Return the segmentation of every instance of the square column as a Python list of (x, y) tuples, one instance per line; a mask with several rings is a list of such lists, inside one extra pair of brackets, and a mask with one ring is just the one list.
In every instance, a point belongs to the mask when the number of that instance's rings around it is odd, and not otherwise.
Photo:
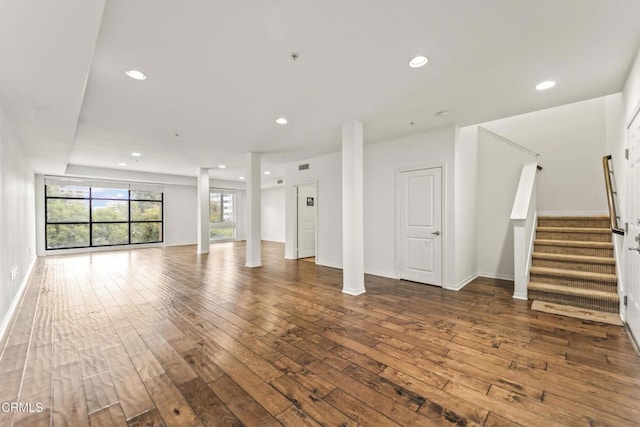
[(247, 192), (246, 203), (247, 207), (246, 248), (246, 267), (260, 267), (261, 265), (261, 158), (259, 154), (255, 153), (246, 153), (247, 185)]
[(342, 130), (342, 179), (343, 247), (343, 293), (354, 295), (359, 295), (365, 292), (364, 279), (364, 240), (363, 183), (363, 127), (361, 122), (353, 121), (343, 124)]
[(200, 168), (198, 175), (197, 182), (197, 254), (205, 254), (209, 252), (209, 184), (209, 168)]

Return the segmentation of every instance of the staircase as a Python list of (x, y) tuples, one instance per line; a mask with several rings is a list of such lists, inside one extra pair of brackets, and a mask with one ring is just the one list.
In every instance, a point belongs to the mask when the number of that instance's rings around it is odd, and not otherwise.
[(609, 218), (604, 216), (596, 217), (539, 217), (528, 287), (528, 299), (551, 303), (599, 312), (619, 313), (619, 298), (617, 292), (617, 277)]

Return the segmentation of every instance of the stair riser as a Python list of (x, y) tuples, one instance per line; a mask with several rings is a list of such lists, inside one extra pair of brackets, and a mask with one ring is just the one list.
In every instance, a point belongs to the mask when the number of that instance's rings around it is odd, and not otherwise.
[(588, 228), (610, 228), (610, 223), (609, 219), (591, 219), (587, 220), (571, 219), (559, 219), (551, 218), (547, 219), (543, 218), (538, 218), (538, 226), (543, 227), (565, 227)]
[(573, 255), (595, 256), (602, 257), (613, 258), (613, 249), (595, 248), (567, 247), (563, 246), (541, 245), (537, 244), (533, 247), (535, 252), (546, 253), (551, 253)]
[(530, 276), (530, 281), (564, 286), (570, 288), (584, 289), (608, 292), (617, 292), (617, 284), (598, 281), (579, 279), (550, 276), (532, 273)]
[(530, 290), (528, 294), (529, 299), (572, 306), (581, 308), (613, 313), (619, 313), (619, 302), (605, 301), (596, 300), (584, 297), (577, 297)]
[(536, 231), (536, 239), (549, 240), (580, 241), (603, 242), (611, 242), (611, 233), (601, 233), (579, 232)]
[(537, 259), (533, 258), (532, 266), (554, 268), (577, 271), (591, 272), (595, 273), (616, 274), (615, 265), (611, 264), (600, 264), (557, 260)]

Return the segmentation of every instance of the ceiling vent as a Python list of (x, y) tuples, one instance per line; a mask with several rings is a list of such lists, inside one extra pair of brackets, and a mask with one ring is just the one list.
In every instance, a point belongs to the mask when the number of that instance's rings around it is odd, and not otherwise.
[(283, 182), (283, 179), (278, 179), (277, 182), (277, 184), (283, 184), (284, 180)]
[(307, 170), (309, 169), (309, 165), (308, 163), (306, 164), (300, 164), (299, 167), (299, 171), (303, 170)]

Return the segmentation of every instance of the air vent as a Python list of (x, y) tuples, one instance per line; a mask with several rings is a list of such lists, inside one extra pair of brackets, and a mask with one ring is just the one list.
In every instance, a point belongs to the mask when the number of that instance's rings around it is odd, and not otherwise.
[(308, 164), (303, 164), (299, 165), (299, 170), (308, 170), (309, 168), (309, 164), (307, 163)]
[(283, 184), (284, 180), (283, 182), (283, 179), (278, 179), (277, 182), (277, 184)]

